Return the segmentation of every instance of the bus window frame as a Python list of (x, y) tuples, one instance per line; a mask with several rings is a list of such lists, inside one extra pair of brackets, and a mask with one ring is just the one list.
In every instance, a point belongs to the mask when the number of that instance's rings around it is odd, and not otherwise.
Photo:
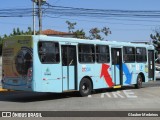
[[(60, 49), (61, 51), (59, 42), (55, 41), (44, 41), (40, 40), (42, 41), (38, 41), (37, 47), (37, 51), (39, 58), (39, 62), (40, 60), (41, 64), (60, 64), (61, 62), (60, 51), (61, 53)], [(40, 57), (39, 50), (39, 43), (42, 42), (55, 43), (53, 44), (57, 43), (58, 45), (57, 44), (58, 48), (58, 53), (59, 57), (58, 60), (59, 58), (58, 62), (42, 62)]]
[[(147, 63), (147, 59), (148, 55), (147, 56), (147, 51), (146, 47), (136, 47), (135, 56), (136, 54), (136, 62), (139, 63)], [(138, 56), (137, 52), (137, 48), (141, 48), (145, 49), (145, 54), (146, 52), (145, 57), (146, 55), (145, 60), (146, 61), (137, 61), (137, 54)]]
[[(80, 43), (77, 45), (78, 49), (78, 53), (77, 51), (78, 55), (78, 62), (82, 64), (95, 64), (96, 59), (95, 56), (96, 58), (95, 51), (95, 45), (94, 44)], [(93, 51), (92, 56), (94, 56), (93, 61), (94, 62), (81, 62), (80, 59), (80, 54), (84, 54), (83, 53), (81, 53), (79, 52), (79, 48), (82, 44), (83, 45), (89, 46), (89, 45), (93, 46), (94, 50), (94, 53)], [(85, 53), (85, 54), (89, 54), (90, 53)]]
[[(106, 63), (110, 63), (111, 60), (110, 59), (110, 46), (108, 45), (96, 44), (95, 47), (95, 59), (96, 63), (100, 64), (103, 63), (101, 64)], [(98, 62), (97, 59), (97, 55), (100, 54), (105, 54), (103, 53), (99, 53), (101, 52), (97, 53), (97, 47), (100, 46), (107, 46), (108, 52), (108, 54), (106, 54), (108, 58), (108, 56), (109, 56), (108, 60), (110, 61), (103, 62)]]
[[(136, 61), (136, 47), (132, 46), (123, 46), (123, 62), (126, 63), (135, 63)], [(124, 55), (134, 55), (134, 60), (132, 61), (128, 61), (124, 60)], [(134, 50), (134, 54), (127, 54), (124, 52), (125, 48), (133, 48)]]

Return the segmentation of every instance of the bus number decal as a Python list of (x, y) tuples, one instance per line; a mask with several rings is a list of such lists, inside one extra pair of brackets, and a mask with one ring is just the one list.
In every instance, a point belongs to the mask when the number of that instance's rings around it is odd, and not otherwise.
[(136, 71), (137, 71), (141, 70), (138, 68), (140, 68), (138, 63), (136, 66)]
[(140, 71), (143, 71), (144, 67), (143, 69), (143, 65), (140, 65)]
[(86, 66), (87, 65), (82, 65), (82, 72), (87, 72), (91, 71), (91, 68)]

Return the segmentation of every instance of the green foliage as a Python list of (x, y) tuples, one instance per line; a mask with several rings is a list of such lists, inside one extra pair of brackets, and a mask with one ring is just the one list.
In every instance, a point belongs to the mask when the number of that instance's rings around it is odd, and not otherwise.
[(101, 30), (100, 30), (97, 28), (92, 28), (89, 32), (90, 34), (89, 39), (93, 40), (94, 39), (98, 39), (102, 40), (103, 39), (100, 34)]
[(76, 22), (72, 23), (70, 21), (66, 21), (67, 25), (68, 25), (68, 29), (69, 33), (73, 33), (73, 29), (75, 29), (75, 25), (78, 24)]
[(105, 27), (104, 27), (101, 29), (100, 29), (96, 27), (89, 30), (89, 36), (86, 36), (86, 34), (83, 29), (81, 30), (73, 30), (75, 29), (75, 25), (78, 24), (76, 22), (72, 23), (70, 21), (66, 21), (67, 25), (68, 25), (68, 29), (69, 33), (73, 33), (75, 38), (86, 39), (91, 39), (91, 40), (95, 39), (104, 40), (104, 37), (101, 36), (109, 36), (107, 35), (111, 34), (111, 32), (109, 28)]
[(97, 28), (92, 28), (89, 32), (90, 34), (89, 39), (92, 39), (90, 40), (95, 39), (104, 40), (104, 37), (102, 36), (109, 36), (107, 35), (111, 34), (111, 32), (109, 28), (105, 27), (104, 27), (101, 29), (100, 29), (96, 27)]
[(13, 32), (8, 36), (21, 35), (32, 35), (33, 31), (32, 32), (31, 27), (28, 27), (28, 30), (25, 32), (24, 33), (22, 29), (21, 31), (18, 27), (16, 30), (14, 27)]
[(0, 44), (0, 57), (2, 54), (2, 44)]
[(2, 39), (3, 39), (0, 35), (0, 57), (2, 54)]
[(28, 30), (25, 32), (21, 30), (19, 29), (21, 28), (14, 28), (11, 34), (8, 35), (4, 34), (2, 38), (0, 35), (0, 56), (2, 53), (2, 49), (3, 39), (5, 39), (12, 36), (19, 35), (32, 35), (33, 31), (32, 31), (31, 27), (28, 27)]
[(152, 39), (152, 42), (155, 47), (156, 50), (159, 55), (160, 51), (160, 31), (157, 31), (156, 29), (155, 34), (150, 34), (150, 38)]
[(103, 32), (105, 36), (109, 36), (107, 35), (111, 34), (110, 28), (104, 27), (101, 29), (102, 34)]
[(28, 27), (28, 31), (25, 32), (25, 34), (22, 30), (22, 34), (31, 35), (33, 34), (33, 32), (31, 28), (32, 27)]
[(77, 30), (73, 33), (75, 38), (85, 39), (86, 38), (85, 33), (83, 30), (84, 29), (80, 30)]

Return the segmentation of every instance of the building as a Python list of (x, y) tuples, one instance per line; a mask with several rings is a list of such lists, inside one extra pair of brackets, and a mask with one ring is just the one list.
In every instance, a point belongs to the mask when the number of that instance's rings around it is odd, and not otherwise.
[(151, 44), (151, 40), (149, 41), (150, 40), (146, 41), (148, 40), (144, 41), (134, 41), (130, 43), (144, 44)]
[(73, 33), (63, 32), (53, 30), (49, 29), (42, 31), (41, 34), (49, 36), (65, 37), (72, 38), (74, 37), (74, 34)]

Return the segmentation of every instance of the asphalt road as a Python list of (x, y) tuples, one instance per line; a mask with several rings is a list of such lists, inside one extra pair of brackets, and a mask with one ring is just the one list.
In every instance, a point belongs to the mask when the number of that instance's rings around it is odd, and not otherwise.
[[(74, 92), (58, 94), (41, 93), (37, 93), (20, 91), (0, 92), (0, 111), (133, 111), (142, 111), (146, 110), (151, 111), (160, 111), (160, 81), (155, 81), (157, 82), (151, 82), (143, 84), (143, 88), (139, 89), (135, 89), (134, 87), (127, 87), (119, 89), (112, 89), (96, 90), (91, 96), (85, 97), (80, 97), (78, 93), (79, 92)], [(128, 118), (127, 119), (126, 117), (121, 119), (125, 120), (142, 120), (145, 118)], [(65, 120), (76, 119), (72, 117), (72, 118), (66, 117), (68, 118), (54, 118), (54, 120), (61, 119)], [(160, 118), (146, 118), (152, 120), (157, 120)], [(115, 120), (118, 118), (111, 117), (110, 120)], [(85, 118), (81, 117), (83, 118), (75, 118), (80, 120), (84, 120)], [(95, 117), (91, 119), (96, 120), (100, 118)], [(105, 120), (105, 118), (101, 117), (100, 119), (104, 119)], [(16, 120), (19, 118), (13, 118)], [(86, 118), (89, 120), (92, 118)], [(48, 119), (50, 118), (45, 118)]]
[(1, 92), (0, 95), (0, 111), (15, 111), (13, 110), (20, 111), (72, 111), (100, 111), (105, 110), (103, 111), (110, 110), (160, 110), (160, 81), (156, 81), (158, 82), (152, 82), (143, 84), (143, 88), (139, 89), (134, 89), (134, 87), (127, 87), (119, 89), (112, 89), (96, 90), (91, 96), (85, 97), (80, 97), (78, 93), (79, 92), (74, 92), (58, 94), (40, 93), (27, 92), (19, 91)]

